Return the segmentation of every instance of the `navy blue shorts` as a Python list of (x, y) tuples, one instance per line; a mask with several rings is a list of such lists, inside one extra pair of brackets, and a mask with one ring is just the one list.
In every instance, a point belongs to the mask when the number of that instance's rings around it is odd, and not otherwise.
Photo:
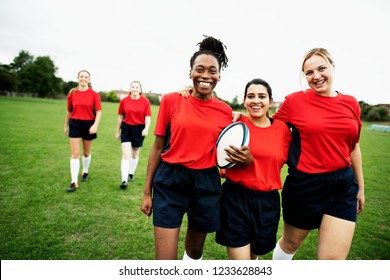
[(92, 140), (97, 138), (97, 133), (91, 134), (89, 132), (90, 127), (94, 124), (94, 120), (84, 120), (70, 119), (69, 122), (69, 137), (72, 138), (81, 138), (85, 140)]
[(195, 231), (205, 233), (214, 232), (219, 228), (221, 181), (217, 167), (205, 169), (197, 170), (187, 168), (181, 165), (170, 164), (162, 161), (159, 165), (155, 173), (153, 181), (153, 222), (154, 226), (166, 228), (176, 228), (181, 226), (184, 214), (187, 212), (188, 222)]
[(130, 125), (123, 122), (122, 121), (121, 128), (121, 143), (127, 142), (131, 142), (132, 147), (142, 147), (145, 136), (142, 136), (142, 132), (145, 127), (145, 125)]
[(309, 174), (301, 172), (291, 168), (289, 170), (289, 174), (286, 178), (282, 193), (282, 198), (283, 218), (285, 222), (295, 227), (309, 230), (319, 228), (324, 214), (350, 221), (356, 222), (357, 216), (357, 196), (359, 189), (352, 168), (348, 167), (336, 171), (320, 174)]
[(250, 244), (251, 252), (256, 255), (263, 255), (273, 250), (276, 244), (277, 238), (277, 233), (280, 216), (280, 196), (278, 191), (263, 192), (252, 190), (236, 184), (227, 179), (222, 185), (221, 208), (221, 225), (216, 234), (216, 242), (221, 245), (234, 248), (245, 246)]

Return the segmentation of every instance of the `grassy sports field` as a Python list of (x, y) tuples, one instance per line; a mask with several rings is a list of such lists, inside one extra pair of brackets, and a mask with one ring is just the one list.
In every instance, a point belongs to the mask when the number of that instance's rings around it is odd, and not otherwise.
[[(2, 260), (142, 260), (154, 259), (153, 225), (139, 209), (143, 190), (144, 177), (149, 151), (154, 139), (153, 132), (158, 107), (152, 107), (153, 113), (151, 129), (149, 135), (145, 140), (136, 174), (136, 180), (124, 191), (119, 189), (121, 148), (119, 142), (114, 139), (117, 119), (118, 103), (103, 103), (103, 115), (98, 134), (98, 139), (94, 141), (92, 149), (92, 161), (87, 182), (81, 182), (78, 190), (72, 194), (65, 191), (70, 182), (69, 160), (70, 151), (68, 138), (63, 134), (66, 101), (32, 98), (20, 98), (0, 97), (0, 205), (1, 209), (0, 236), (0, 256)], [(366, 203), (364, 213), (359, 216), (352, 246), (348, 259), (353, 260), (390, 260), (390, 184), (388, 178), (390, 171), (390, 133), (366, 130), (369, 124), (365, 124), (362, 132), (361, 143), (366, 191)], [(209, 234), (205, 246), (204, 259), (215, 260), (227, 259), (226, 249), (214, 242), (214, 234)], [(313, 231), (295, 256), (296, 260), (316, 259), (317, 232)], [(179, 255), (183, 253), (183, 243), (185, 226), (180, 236)], [(271, 254), (266, 254), (262, 259), (271, 260)], [(281, 221), (279, 231), (280, 236), (282, 225)]]

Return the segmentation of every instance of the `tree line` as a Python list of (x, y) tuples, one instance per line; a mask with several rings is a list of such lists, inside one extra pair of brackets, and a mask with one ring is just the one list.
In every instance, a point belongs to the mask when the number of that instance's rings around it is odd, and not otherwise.
[(77, 86), (77, 83), (73, 81), (66, 82), (61, 78), (56, 76), (57, 68), (52, 60), (49, 56), (39, 56), (35, 57), (23, 49), (13, 60), (9, 65), (0, 63), (0, 92), (10, 92), (29, 93), (42, 98), (53, 98), (68, 92), (70, 88)]
[[(70, 89), (79, 85), (74, 81), (65, 81), (61, 78), (56, 76), (57, 68), (52, 60), (49, 56), (39, 56), (35, 57), (23, 49), (13, 60), (10, 64), (4, 64), (0, 63), (0, 93), (5, 92), (29, 93), (35, 96), (43, 98), (54, 98), (68, 93)], [(389, 121), (389, 110), (382, 106), (376, 106), (368, 104), (363, 101), (359, 101), (362, 113), (361, 118), (367, 121)], [(113, 90), (108, 92), (98, 92), (101, 96), (102, 101), (115, 102), (120, 102), (114, 90)], [(237, 95), (231, 102), (219, 98), (215, 91), (214, 95), (228, 104), (235, 110), (240, 110), (244, 109), (242, 102), (239, 102)], [(159, 98), (145, 94), (152, 104), (159, 105)]]

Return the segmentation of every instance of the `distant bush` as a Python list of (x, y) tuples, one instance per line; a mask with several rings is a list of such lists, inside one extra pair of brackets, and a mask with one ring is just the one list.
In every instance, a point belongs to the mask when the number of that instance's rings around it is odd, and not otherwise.
[(119, 102), (119, 99), (116, 93), (116, 91), (112, 90), (114, 91), (104, 92), (99, 92), (101, 99), (101, 101), (112, 102)]
[(145, 97), (149, 99), (147, 100), (149, 100), (151, 105), (155, 105), (159, 106), (160, 104), (160, 100), (158, 96), (145, 93)]
[(387, 108), (383, 106), (376, 106), (368, 104), (364, 102), (360, 101), (361, 113), (361, 119), (367, 121), (389, 121), (390, 119), (389, 112)]

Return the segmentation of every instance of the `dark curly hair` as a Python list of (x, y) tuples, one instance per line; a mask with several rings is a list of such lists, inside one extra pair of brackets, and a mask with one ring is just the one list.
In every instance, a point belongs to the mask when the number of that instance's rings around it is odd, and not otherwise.
[(190, 63), (191, 70), (193, 68), (194, 62), (197, 57), (202, 54), (208, 54), (213, 56), (217, 59), (219, 66), (220, 70), (222, 70), (228, 66), (228, 59), (225, 52), (226, 46), (219, 40), (211, 36), (208, 36), (204, 35), (205, 38), (200, 42), (196, 45), (199, 45), (199, 51), (195, 52), (191, 58)]

